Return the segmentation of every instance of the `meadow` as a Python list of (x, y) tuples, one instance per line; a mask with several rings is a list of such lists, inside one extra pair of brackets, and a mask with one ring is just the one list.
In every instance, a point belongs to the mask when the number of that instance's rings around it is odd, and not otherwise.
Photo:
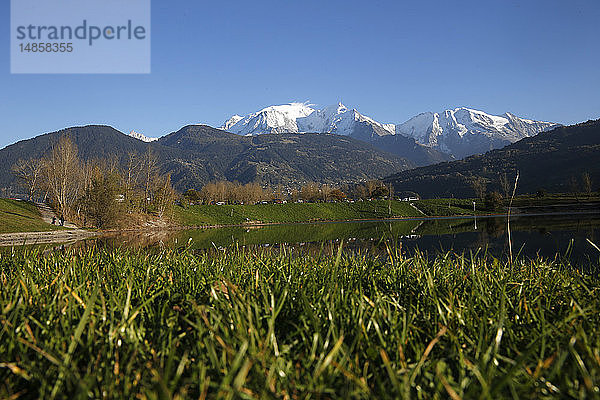
[(195, 205), (188, 207), (175, 206), (173, 213), (173, 219), (182, 225), (187, 226), (242, 224), (251, 221), (266, 223), (289, 223), (319, 221), (336, 221), (370, 219), (381, 219), (397, 217), (418, 217), (424, 215), (407, 202), (396, 201), (374, 200), (367, 201), (328, 203), (298, 203), (276, 204), (236, 205)]
[(568, 262), (519, 259), (512, 263), (480, 254), (465, 256), (448, 253), (429, 259), (418, 254), (406, 259), (397, 249), (388, 246), (386, 256), (375, 257), (363, 252), (345, 252), (340, 248), (309, 255), (291, 249), (255, 250), (231, 248), (221, 251), (193, 252), (186, 248), (149, 253), (126, 250), (72, 250), (42, 254), (35, 250), (18, 250), (0, 255), (0, 398), (285, 398), (453, 398), (599, 398), (600, 379), (600, 281), (596, 275), (584, 274)]

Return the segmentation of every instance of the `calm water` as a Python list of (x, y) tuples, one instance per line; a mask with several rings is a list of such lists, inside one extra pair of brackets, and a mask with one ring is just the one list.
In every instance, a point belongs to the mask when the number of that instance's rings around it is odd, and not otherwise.
[[(485, 251), (495, 257), (506, 257), (508, 249), (506, 218), (469, 218), (455, 219), (420, 220), (282, 225), (248, 228), (237, 227), (218, 229), (194, 230), (165, 233), (114, 236), (93, 241), (98, 245), (112, 247), (124, 246), (139, 247), (182, 247), (187, 245), (194, 249), (222, 249), (231, 246), (248, 246), (279, 247), (283, 245), (300, 249), (320, 248), (323, 243), (336, 247), (343, 238), (345, 248), (375, 252), (385, 250), (385, 243), (401, 246), (408, 255), (418, 249), (432, 255), (441, 251), (468, 252)], [(513, 217), (510, 221), (514, 252), (526, 257), (564, 258), (579, 266), (600, 266), (600, 252), (589, 243), (588, 239), (600, 246), (600, 214), (582, 215), (558, 215)]]

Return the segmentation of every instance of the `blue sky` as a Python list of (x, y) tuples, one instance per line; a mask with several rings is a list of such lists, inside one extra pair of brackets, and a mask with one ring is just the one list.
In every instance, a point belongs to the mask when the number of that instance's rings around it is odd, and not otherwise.
[(467, 106), (493, 113), (509, 112), (535, 119), (572, 123), (600, 117), (600, 4), (597, 0), (461, 1), (280, 1), (218, 1), (152, 0), (152, 73), (148, 75), (11, 75), (9, 55), (10, 16), (9, 1), (1, 1), (0, 80), (0, 148), (13, 142), (70, 126), (94, 123), (109, 124), (124, 132), (134, 129), (149, 136), (161, 136), (193, 122), (217, 126), (234, 113), (245, 114), (273, 104), (302, 100), (324, 105), (341, 101), (382, 122), (400, 123), (420, 112)]

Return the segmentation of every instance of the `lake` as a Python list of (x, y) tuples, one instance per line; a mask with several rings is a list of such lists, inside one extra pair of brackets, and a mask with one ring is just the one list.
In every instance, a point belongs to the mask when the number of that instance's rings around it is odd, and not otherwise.
[[(231, 246), (278, 248), (283, 246), (300, 250), (313, 251), (325, 244), (327, 248), (337, 248), (343, 239), (346, 250), (365, 251), (373, 254), (386, 253), (386, 245), (401, 248), (408, 256), (417, 250), (433, 255), (448, 251), (463, 253), (485, 252), (497, 258), (506, 258), (508, 253), (507, 226), (506, 217), (475, 217), (453, 218), (438, 219), (378, 221), (276, 225), (256, 227), (234, 227), (215, 229), (202, 229), (166, 232), (116, 234), (101, 238), (79, 242), (78, 246), (126, 247), (141, 248), (188, 247), (195, 249), (224, 249)], [(600, 265), (600, 253), (588, 240), (600, 246), (600, 214), (550, 215), (515, 216), (511, 218), (513, 253), (526, 257), (563, 258), (583, 268)]]

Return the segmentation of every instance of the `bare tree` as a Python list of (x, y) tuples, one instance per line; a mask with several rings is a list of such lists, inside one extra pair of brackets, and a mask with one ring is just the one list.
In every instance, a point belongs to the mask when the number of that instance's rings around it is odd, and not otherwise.
[(266, 198), (266, 194), (264, 189), (263, 189), (259, 183), (253, 182), (255, 183), (251, 183), (247, 184), (250, 195), (249, 199), (250, 199), (251, 202), (255, 203), (260, 201)]
[(47, 160), (47, 166), (45, 169), (46, 181), (49, 191), (53, 199), (62, 213), (70, 213), (69, 207), (73, 205), (78, 196), (81, 182), (80, 175), (81, 163), (77, 155), (77, 146), (67, 137), (63, 135), (53, 147)]
[(319, 195), (319, 187), (316, 183), (310, 182), (301, 188), (301, 196), (303, 200), (308, 201), (315, 201), (318, 199)]
[(510, 196), (511, 188), (511, 183), (506, 172), (501, 175), (500, 176), (499, 181), (500, 179), (500, 184), (502, 191), (502, 193), (506, 199)]
[(368, 198), (372, 198), (375, 192), (380, 185), (381, 187), (381, 182), (380, 182), (376, 180), (366, 181), (365, 185), (366, 191), (367, 189)]
[(482, 199), (484, 197), (486, 190), (486, 182), (484, 178), (480, 177), (474, 177), (472, 181), (471, 182), (471, 187), (473, 188), (474, 192), (477, 197)]
[(368, 198), (369, 194), (367, 187), (364, 185), (357, 185), (354, 191), (357, 198), (363, 199), (363, 200)]
[(154, 183), (155, 190), (154, 197), (155, 201), (154, 201), (157, 211), (159, 218), (164, 217), (166, 213), (172, 206), (175, 200), (176, 195), (171, 185), (171, 181), (170, 174), (165, 175), (157, 177)]
[(326, 184), (325, 184), (320, 187), (320, 196), (322, 200), (326, 202), (330, 200), (331, 196), (331, 192), (333, 191), (333, 187), (330, 186)]
[(134, 206), (134, 199), (136, 190), (136, 185), (140, 180), (143, 159), (136, 152), (130, 152), (127, 156), (122, 174), (123, 190), (123, 197), (127, 208), (127, 212), (129, 213), (133, 212)]
[(158, 173), (158, 159), (156, 155), (149, 146), (147, 152), (143, 156), (141, 162), (142, 172), (141, 176), (142, 180), (142, 184), (144, 192), (144, 207), (146, 211), (147, 209), (148, 203), (152, 201), (152, 183)]
[(12, 168), (12, 172), (27, 190), (30, 201), (34, 201), (36, 193), (37, 193), (41, 186), (41, 178), (44, 171), (44, 167), (45, 165), (42, 159), (34, 158), (26, 160), (20, 158)]
[(575, 176), (571, 176), (571, 177), (569, 180), (569, 187), (572, 193), (574, 193), (577, 200), (578, 200), (578, 196), (579, 190), (580, 190), (578, 181), (576, 177)]
[(592, 182), (589, 173), (586, 172), (582, 174), (582, 180), (583, 188), (585, 192), (588, 196), (590, 196), (592, 191)]

